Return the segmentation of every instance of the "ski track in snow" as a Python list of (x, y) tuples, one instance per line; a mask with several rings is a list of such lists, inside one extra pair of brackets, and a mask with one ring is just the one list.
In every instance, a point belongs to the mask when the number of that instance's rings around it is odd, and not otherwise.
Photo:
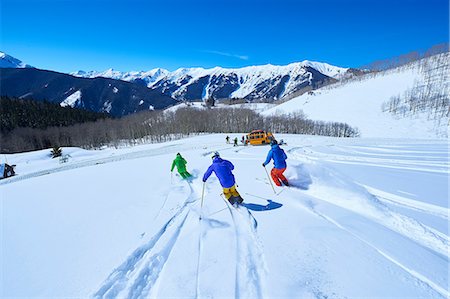
[[(138, 248), (117, 268), (107, 278), (93, 296), (95, 298), (112, 298), (123, 297), (136, 299), (156, 295), (152, 291), (165, 264), (170, 257), (170, 253), (176, 245), (177, 240), (190, 214), (190, 206), (198, 202), (195, 197), (198, 193), (198, 187), (188, 182), (190, 190), (190, 195), (181, 207), (147, 243)], [(267, 272), (263, 250), (256, 231), (257, 222), (249, 210), (241, 207), (235, 208), (226, 203), (229, 210), (235, 232), (236, 244), (236, 259), (235, 298), (263, 298), (264, 275)], [(200, 267), (202, 256), (204, 239), (205, 235), (203, 221), (200, 220), (200, 232), (198, 244), (198, 254), (195, 298), (201, 298), (201, 286)], [(163, 247), (159, 251), (155, 250), (156, 247)]]
[[(389, 193), (354, 181), (338, 174), (321, 162), (358, 164), (426, 172), (448, 173), (448, 164), (397, 159), (400, 151), (366, 146), (366, 150), (390, 151), (396, 159), (387, 159), (385, 154), (378, 158), (376, 153), (354, 150), (351, 157), (335, 153), (323, 153), (308, 146), (300, 146), (287, 149), (290, 161), (299, 162), (306, 166), (310, 175), (323, 180), (314, 180), (312, 189), (290, 188), (283, 187), (275, 196), (296, 193), (301, 208), (351, 235), (371, 248), (385, 259), (402, 269), (419, 285), (432, 290), (446, 297), (450, 297), (449, 291), (429, 278), (401, 262), (382, 248), (378, 247), (368, 236), (363, 235), (333, 216), (316, 209), (314, 201), (323, 201), (364, 217), (393, 231), (440, 255), (445, 259), (449, 260), (450, 237), (412, 218), (391, 210), (385, 203), (390, 203), (432, 215), (447, 220), (449, 216), (449, 209)], [(186, 180), (189, 189), (189, 193), (178, 209), (147, 242), (133, 251), (120, 266), (113, 270), (92, 296), (96, 298), (139, 298), (158, 297), (156, 285), (161, 274), (188, 220), (199, 216), (192, 206), (199, 202), (200, 186)], [(235, 238), (235, 253), (236, 257), (234, 291), (234, 298), (265, 298), (266, 273), (268, 273), (263, 248), (257, 232), (257, 221), (249, 210), (244, 206), (233, 207), (222, 197), (227, 207), (208, 214), (205, 218), (228, 209)], [(73, 163), (50, 169), (13, 177), (0, 181), (2, 185), (62, 171), (119, 161), (167, 154), (173, 145), (163, 147)], [(198, 243), (197, 267), (195, 281), (195, 298), (202, 298), (201, 264), (206, 233), (204, 222), (200, 220)], [(208, 156), (218, 150), (228, 150), (241, 155), (249, 155), (242, 146), (236, 149), (231, 145), (224, 147), (215, 146), (205, 150), (201, 155)], [(199, 146), (177, 145), (177, 151), (199, 150)], [(164, 200), (154, 220), (158, 218), (164, 208), (170, 192), (163, 195)], [(350, 147), (336, 147), (332, 144), (326, 144), (321, 148), (333, 146), (337, 151), (348, 152)], [(343, 184), (329, 187), (326, 183), (335, 180), (344, 180)], [(262, 179), (254, 178), (262, 183), (269, 184), (266, 178)], [(266, 199), (260, 196), (245, 193), (258, 198)], [(309, 195), (311, 199), (305, 198), (305, 194)], [(338, 193), (343, 190), (348, 193)]]
[[(448, 209), (441, 207), (408, 199), (374, 188), (353, 182), (345, 182), (363, 187), (367, 194), (355, 192), (358, 202), (365, 203), (370, 203), (370, 206), (366, 206), (362, 208), (353, 206), (354, 201), (346, 202), (338, 197), (343, 195), (338, 193), (334, 189), (324, 185), (317, 187), (324, 182), (314, 182), (317, 192), (311, 195), (317, 200), (324, 201), (359, 214), (369, 219), (374, 220), (392, 230), (443, 256), (446, 261), (449, 257), (450, 240), (447, 235), (425, 225), (416, 220), (391, 210), (381, 202), (386, 201), (440, 217), (448, 220)], [(314, 209), (314, 205), (311, 201), (303, 202), (303, 207), (313, 213), (352, 235), (372, 248), (382, 256), (405, 271), (415, 279), (418, 283), (431, 289), (445, 297), (448, 298), (450, 294), (446, 288), (442, 287), (420, 273), (403, 264), (393, 257), (373, 244), (366, 238), (360, 236), (357, 232), (353, 232), (351, 227), (346, 227), (341, 224), (330, 216), (319, 212)], [(327, 172), (332, 177), (334, 172), (323, 165), (321, 165), (319, 161), (339, 162), (327, 155), (323, 155), (327, 157), (319, 158), (315, 157), (312, 159), (308, 156), (306, 160), (316, 164), (313, 166), (317, 168), (322, 168), (321, 172)], [(428, 168), (416, 168), (398, 166), (409, 162), (404, 162), (395, 166), (385, 165), (381, 167), (390, 167), (418, 171), (443, 172), (439, 170), (431, 170)], [(305, 161), (305, 158), (298, 153), (299, 150), (305, 151), (303, 147), (297, 147), (290, 150), (290, 154), (300, 160)], [(294, 188), (288, 188), (297, 192), (303, 193), (304, 191)], [(367, 158), (357, 157), (354, 161), (363, 160)], [(381, 159), (386, 163), (388, 161), (393, 164), (392, 160)], [(443, 165), (438, 164), (434, 165), (426, 165), (433, 167)], [(376, 200), (372, 201), (368, 196), (372, 196)], [(323, 174), (318, 177), (324, 178)], [(338, 180), (343, 177), (337, 177)], [(353, 191), (354, 188), (349, 188)]]
[(393, 194), (384, 191), (365, 185), (360, 184), (371, 193), (375, 195), (376, 197), (382, 201), (404, 207), (433, 215), (439, 217), (443, 219), (448, 220), (449, 216), (449, 209), (431, 204), (426, 203), (410, 199)]
[[(263, 287), (264, 283), (263, 278), (266, 271), (264, 254), (256, 233), (257, 222), (248, 209), (240, 206), (236, 208), (232, 206), (222, 197), (229, 210), (230, 215), (232, 219), (235, 231), (236, 241), (236, 265), (235, 288), (235, 298), (263, 298)], [(246, 209), (247, 216), (240, 212), (241, 209)]]
[[(300, 160), (304, 160), (304, 153), (307, 153), (307, 159), (313, 161), (324, 161), (342, 164), (347, 164), (377, 167), (381, 168), (400, 169), (410, 171), (431, 172), (429, 173), (449, 174), (448, 163), (427, 161), (412, 160), (408, 160), (389, 158), (374, 158), (372, 153), (361, 156), (361, 153), (348, 150), (348, 147), (343, 148), (330, 144), (323, 147), (332, 147), (344, 153), (343, 154), (331, 153), (323, 153), (316, 150), (312, 150), (310, 146), (294, 147), (288, 150), (288, 152), (296, 156)], [(349, 152), (355, 154), (354, 156), (349, 156)]]
[[(111, 273), (93, 297), (96, 298), (115, 298), (119, 297), (134, 298), (144, 298), (148, 295), (155, 284), (179, 236), (185, 222), (189, 215), (189, 206), (196, 202), (194, 191), (191, 186), (191, 193), (182, 206), (163, 226), (148, 242), (137, 249), (117, 268)], [(154, 253), (154, 247), (169, 233), (168, 240), (161, 251)], [(178, 223), (170, 234), (169, 229), (177, 222)], [(123, 295), (122, 291), (126, 292)]]
[[(311, 160), (313, 164), (307, 164), (312, 166), (312, 171), (317, 172), (313, 174), (325, 181), (314, 182), (315, 189), (314, 196), (319, 199), (328, 202), (376, 221), (390, 229), (397, 232), (434, 251), (449, 259), (450, 255), (450, 239), (447, 235), (416, 220), (409, 217), (393, 211), (388, 208), (378, 197), (356, 183), (345, 177), (341, 176), (333, 170), (328, 168), (320, 162), (316, 160)], [(299, 148), (294, 148), (289, 151), (293, 157), (301, 158), (301, 155), (297, 152)], [(337, 181), (337, 185), (333, 186), (329, 186), (325, 183)], [(346, 186), (349, 190), (342, 191)], [(442, 209), (433, 209), (443, 212)]]
[[(0, 186), (3, 185), (33, 178), (56, 173), (69, 170), (97, 165), (102, 164), (127, 160), (143, 158), (155, 156), (164, 155), (168, 153), (168, 150), (176, 146), (178, 151), (188, 151), (206, 147), (193, 146), (189, 145), (182, 145), (174, 144), (154, 149), (149, 149), (117, 155), (108, 157), (92, 159), (87, 160), (73, 163), (69, 162), (65, 165), (61, 166), (30, 173), (22, 174), (18, 173), (14, 176), (6, 179), (0, 180)], [(207, 151), (209, 152), (204, 153), (205, 156), (215, 152), (217, 150)], [(229, 146), (218, 149), (226, 149), (230, 148)]]
[(200, 231), (198, 243), (198, 257), (197, 261), (196, 278), (196, 291), (195, 298), (199, 298), (200, 294), (200, 265), (202, 257), (203, 247), (203, 240), (205, 236), (204, 228), (203, 223), (204, 222), (200, 221)]
[(146, 298), (157, 280), (171, 252), (187, 218), (188, 214), (187, 212), (183, 218), (179, 226), (177, 226), (173, 235), (169, 240), (162, 251), (155, 254), (149, 258), (149, 259), (140, 271), (137, 277), (134, 281), (128, 292), (127, 297), (133, 299), (142, 298)]
[(444, 288), (435, 283), (423, 275), (411, 269), (400, 262), (364, 238), (363, 238), (354, 232), (350, 229), (345, 227), (331, 217), (319, 212), (315, 210), (312, 204), (308, 204), (308, 209), (313, 213), (331, 223), (340, 229), (350, 234), (367, 245), (372, 248), (381, 255), (388, 260), (401, 268), (408, 273), (413, 277), (420, 283), (425, 286), (432, 289), (447, 298), (450, 296), (450, 293)]
[[(94, 297), (103, 298), (114, 298), (123, 290), (127, 288), (127, 298), (142, 298), (149, 294), (172, 250), (190, 211), (183, 213), (190, 202), (189, 200), (195, 192), (190, 183), (191, 195), (182, 207), (147, 244), (136, 250), (125, 263), (113, 272)], [(236, 242), (236, 255), (235, 298), (263, 298), (264, 275), (267, 271), (265, 263), (264, 253), (256, 232), (257, 222), (248, 209), (231, 207), (225, 200), (234, 227)], [(370, 194), (380, 200), (380, 206), (375, 205), (375, 210), (354, 209), (350, 210), (375, 221), (391, 229), (448, 258), (449, 237), (413, 219), (389, 210), (382, 202), (387, 201), (402, 205), (448, 219), (448, 213), (447, 209), (428, 204), (406, 199), (368, 186), (360, 185)], [(418, 283), (428, 287), (442, 295), (448, 297), (450, 293), (423, 275), (403, 264), (367, 240), (335, 220), (330, 216), (319, 212), (314, 209), (314, 203), (304, 203), (305, 209), (350, 234), (370, 247), (379, 254), (411, 275)], [(402, 161), (391, 159), (359, 157), (352, 159), (334, 155), (324, 155), (320, 158), (308, 156), (308, 160), (317, 162), (319, 160), (325, 161), (363, 164), (384, 163), (383, 167), (388, 167), (419, 171), (442, 172), (438, 169), (411, 167), (411, 165), (422, 166), (421, 161)], [(198, 244), (198, 258), (196, 284), (196, 298), (201, 297), (201, 288), (200, 267), (204, 237), (204, 229), (202, 224)], [(182, 218), (172, 233), (163, 250), (150, 256), (152, 250), (170, 226), (175, 222), (177, 218)], [(304, 151), (304, 147), (296, 147), (287, 151), (294, 157), (304, 160), (297, 152)], [(348, 207), (321, 196), (315, 195), (316, 200), (323, 200), (347, 209)], [(212, 150), (204, 152), (202, 156), (208, 156), (216, 151)], [(442, 164), (436, 163), (431, 165), (427, 163), (428, 167), (442, 167)], [(231, 149), (237, 154), (246, 148)], [(294, 188), (288, 188), (300, 192), (304, 191)], [(131, 155), (136, 158), (141, 155)], [(361, 201), (367, 200), (362, 196)], [(281, 192), (274, 194), (279, 196)], [(284, 187), (281, 191), (288, 189)]]

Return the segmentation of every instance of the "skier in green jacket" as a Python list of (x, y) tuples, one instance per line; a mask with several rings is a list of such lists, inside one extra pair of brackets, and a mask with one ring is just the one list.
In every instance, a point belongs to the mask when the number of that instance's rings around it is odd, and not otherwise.
[(178, 172), (183, 179), (185, 179), (191, 177), (191, 174), (187, 172), (186, 167), (187, 161), (182, 157), (180, 153), (177, 153), (176, 157), (173, 161), (171, 169), (171, 172), (173, 172), (174, 167), (177, 166), (177, 168)]

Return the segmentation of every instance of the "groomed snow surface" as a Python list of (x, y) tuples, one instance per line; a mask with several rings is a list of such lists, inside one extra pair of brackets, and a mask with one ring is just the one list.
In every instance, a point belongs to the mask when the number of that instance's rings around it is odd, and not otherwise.
[[(2, 238), (0, 298), (48, 298), (395, 298), (445, 298), (449, 296), (448, 167), (448, 145), (446, 140), (344, 139), (295, 135), (278, 135), (289, 144), (283, 146), (289, 158), (286, 174), (293, 187), (275, 187), (276, 195), (261, 164), (269, 150), (268, 146), (252, 147), (226, 145), (224, 134), (200, 136), (166, 143), (138, 146), (130, 148), (90, 151), (64, 147), (63, 152), (71, 156), (67, 163), (59, 164), (57, 159), (50, 159), (48, 150), (6, 156), (8, 164), (16, 164), (18, 176), (0, 181)], [(233, 162), (239, 190), (246, 204), (236, 209), (225, 204), (218, 181), (214, 175), (206, 183), (204, 202), (201, 209), (202, 175), (209, 165), (214, 151)], [(171, 162), (178, 151), (188, 160), (188, 170), (195, 175), (190, 182), (170, 173)], [(242, 135), (230, 134), (233, 139)]]

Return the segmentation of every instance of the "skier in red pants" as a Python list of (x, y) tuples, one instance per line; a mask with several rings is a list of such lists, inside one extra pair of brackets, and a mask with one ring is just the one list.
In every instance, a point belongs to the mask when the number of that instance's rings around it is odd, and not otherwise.
[(273, 158), (274, 163), (274, 167), (271, 171), (271, 175), (272, 179), (277, 186), (282, 186), (282, 184), (289, 186), (288, 180), (286, 178), (283, 174), (287, 166), (286, 162), (287, 156), (283, 149), (280, 148), (277, 141), (275, 139), (271, 141), (271, 149), (268, 154), (266, 160), (263, 164), (262, 164), (264, 168)]

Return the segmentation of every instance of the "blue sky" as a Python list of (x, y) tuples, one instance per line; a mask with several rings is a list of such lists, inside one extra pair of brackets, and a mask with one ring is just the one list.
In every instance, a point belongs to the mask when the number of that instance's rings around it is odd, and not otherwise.
[(266, 64), (284, 64), (305, 60), (321, 61), (340, 66), (357, 67), (377, 60), (391, 57), (415, 50), (423, 50), (435, 44), (448, 42), (448, 0), (440, 0), (281, 0), (120, 0), (0, 0), (1, 20), (0, 50), (36, 67), (66, 72), (80, 70), (103, 70), (111, 67), (122, 71), (137, 70), (147, 70), (158, 67), (174, 70), (180, 67), (237, 67)]

